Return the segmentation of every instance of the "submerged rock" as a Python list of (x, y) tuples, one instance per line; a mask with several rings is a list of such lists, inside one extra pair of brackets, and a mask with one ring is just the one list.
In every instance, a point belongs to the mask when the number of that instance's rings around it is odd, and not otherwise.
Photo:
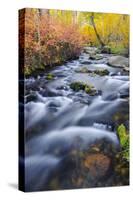
[(82, 59), (80, 61), (81, 64), (91, 64), (91, 61)]
[(108, 63), (110, 66), (115, 67), (123, 68), (127, 70), (128, 67), (129, 69), (129, 59), (123, 56), (113, 56), (109, 58)]

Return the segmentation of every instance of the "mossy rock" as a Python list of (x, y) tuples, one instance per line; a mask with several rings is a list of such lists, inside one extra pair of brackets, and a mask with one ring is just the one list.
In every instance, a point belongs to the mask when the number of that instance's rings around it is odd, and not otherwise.
[(85, 88), (86, 84), (82, 82), (74, 82), (70, 84), (70, 88), (77, 92), (80, 90), (85, 90)]
[(91, 95), (91, 96), (95, 95), (97, 91), (96, 90), (94, 86), (86, 85), (85, 87), (85, 91), (86, 93)]
[(75, 70), (75, 72), (80, 73), (90, 73), (91, 71), (87, 69), (89, 68), (85, 67), (82, 67), (80, 68)]
[(92, 96), (96, 94), (97, 92), (94, 86), (93, 85), (89, 85), (82, 82), (74, 82), (70, 84), (70, 88), (77, 92), (81, 90), (85, 91), (86, 93)]
[(100, 76), (104, 76), (109, 74), (109, 71), (107, 69), (104, 69), (100, 70), (95, 70), (94, 73)]
[(53, 80), (55, 76), (54, 75), (54, 74), (49, 73), (48, 75), (47, 73), (46, 79), (49, 80)]
[(104, 76), (109, 74), (109, 71), (106, 69), (101, 69), (100, 71), (100, 69), (92, 71), (90, 70), (86, 67), (82, 67), (80, 68), (75, 70), (76, 73), (90, 73), (88, 74), (92, 75), (96, 76), (94, 75)]

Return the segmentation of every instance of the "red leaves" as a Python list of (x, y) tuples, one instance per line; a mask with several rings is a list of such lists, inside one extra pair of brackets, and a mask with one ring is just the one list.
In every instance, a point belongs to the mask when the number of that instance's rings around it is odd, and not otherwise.
[[(57, 64), (57, 60), (60, 63), (65, 61), (78, 55), (79, 54), (81, 49), (84, 42), (83, 38), (81, 34), (77, 25), (73, 24), (69, 24), (64, 21), (66, 20), (61, 20), (54, 16), (49, 14), (50, 15), (45, 15), (45, 14), (40, 16), (37, 11), (37, 9), (35, 10), (31, 9), (27, 9), (26, 11), (25, 32), (25, 65), (34, 68), (35, 62), (36, 64), (35, 59), (36, 59), (41, 56), (39, 60), (41, 60), (44, 66)], [(38, 66), (42, 63), (39, 63), (38, 61)]]

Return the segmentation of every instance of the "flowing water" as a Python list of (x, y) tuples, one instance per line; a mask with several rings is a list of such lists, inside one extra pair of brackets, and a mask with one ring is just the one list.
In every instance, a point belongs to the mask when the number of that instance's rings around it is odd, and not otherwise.
[[(104, 176), (104, 180), (101, 180), (99, 185), (90, 178), (80, 181), (77, 185), (69, 181), (77, 169), (78, 173), (79, 160), (75, 161), (77, 165), (73, 165), (71, 153), (75, 150), (86, 155), (86, 153), (93, 145), (99, 143), (104, 145), (104, 156), (107, 147), (111, 144), (116, 151), (120, 148), (118, 137), (116, 133), (116, 128), (118, 124), (124, 123), (128, 126), (128, 118), (129, 102), (128, 98), (129, 94), (129, 75), (123, 72), (122, 68), (114, 68), (107, 65), (107, 61), (110, 55), (104, 53), (102, 60), (89, 60), (87, 54), (82, 53), (78, 60), (71, 61), (61, 66), (59, 66), (39, 75), (25, 79), (25, 135), (26, 139), (25, 144), (25, 188), (27, 191), (31, 191), (53, 189), (62, 189), (82, 187), (109, 186), (115, 185), (114, 180), (113, 164), (108, 176)], [(70, 87), (70, 84), (76, 81), (81, 81), (87, 84), (94, 85), (98, 92), (95, 96), (91, 96), (83, 91), (74, 92)], [(76, 69), (79, 69), (86, 66), (89, 70), (106, 69), (109, 71), (109, 75), (103, 76), (96, 75), (96, 76), (86, 73), (76, 73)], [(53, 80), (47, 80), (47, 74), (52, 73), (54, 76)], [(99, 178), (100, 177), (94, 176), (98, 183)], [(81, 61), (87, 61), (85, 64)], [(106, 180), (108, 184), (104, 184)], [(104, 168), (103, 171), (107, 171)]]

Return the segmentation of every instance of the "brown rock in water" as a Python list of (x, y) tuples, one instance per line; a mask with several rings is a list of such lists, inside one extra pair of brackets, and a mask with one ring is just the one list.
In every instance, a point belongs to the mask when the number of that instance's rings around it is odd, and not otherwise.
[(93, 153), (95, 154), (88, 155), (84, 161), (84, 165), (86, 169), (87, 168), (89, 171), (89, 172), (93, 178), (99, 178), (105, 176), (108, 171), (110, 167), (111, 162), (110, 158), (105, 155), (101, 153)]

